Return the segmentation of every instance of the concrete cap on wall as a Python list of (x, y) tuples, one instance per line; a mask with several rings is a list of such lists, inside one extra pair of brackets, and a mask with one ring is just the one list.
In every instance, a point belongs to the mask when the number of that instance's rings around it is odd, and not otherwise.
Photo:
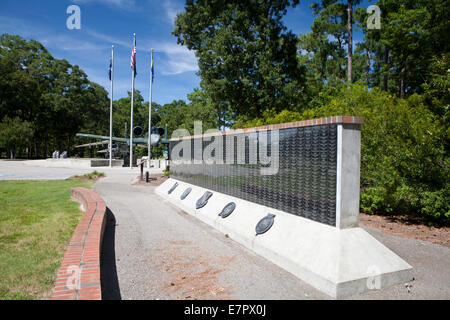
[(276, 124), (249, 128), (237, 129), (233, 130), (216, 132), (205, 134), (172, 138), (169, 140), (172, 141), (186, 140), (198, 138), (215, 136), (222, 135), (230, 135), (244, 133), (248, 133), (262, 131), (278, 130), (285, 129), (303, 127), (322, 125), (333, 124), (349, 124), (362, 125), (364, 122), (363, 118), (359, 117), (349, 116), (335, 116), (331, 117), (308, 120), (305, 120), (286, 123)]

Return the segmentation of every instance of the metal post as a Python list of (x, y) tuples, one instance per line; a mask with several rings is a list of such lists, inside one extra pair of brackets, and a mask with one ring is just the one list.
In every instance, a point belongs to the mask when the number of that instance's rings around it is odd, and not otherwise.
[[(135, 76), (135, 71), (134, 73), (135, 66), (132, 70), (132, 83), (131, 102), (131, 114), (130, 133), (130, 160), (129, 158), (130, 164), (130, 169), (132, 169), (133, 161), (133, 116), (134, 100), (134, 96)], [(134, 34), (133, 49), (133, 51), (136, 45), (136, 34)], [(136, 63), (136, 61), (133, 62)]]
[(113, 112), (113, 89), (114, 69), (114, 46), (112, 46), (111, 57), (111, 83), (110, 102), (110, 134), (109, 153), (109, 166), (111, 169), (112, 165), (112, 132)]
[(152, 105), (152, 93), (153, 73), (153, 54), (154, 50), (152, 47), (151, 52), (151, 59), (150, 78), (150, 88), (149, 107), (149, 118), (148, 147), (148, 155), (147, 168), (150, 169), (151, 163), (152, 152), (151, 139), (151, 131), (152, 125), (151, 125)]

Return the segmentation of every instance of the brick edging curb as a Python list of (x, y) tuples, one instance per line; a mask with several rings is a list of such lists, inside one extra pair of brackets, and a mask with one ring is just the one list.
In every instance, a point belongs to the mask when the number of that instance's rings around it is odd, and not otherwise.
[(82, 207), (85, 212), (78, 224), (67, 247), (63, 261), (57, 275), (56, 282), (53, 291), (52, 300), (101, 300), (100, 267), (100, 253), (104, 230), (106, 222), (106, 204), (102, 198), (96, 193), (89, 189), (81, 188), (72, 188), (71, 193), (72, 199), (81, 203)]

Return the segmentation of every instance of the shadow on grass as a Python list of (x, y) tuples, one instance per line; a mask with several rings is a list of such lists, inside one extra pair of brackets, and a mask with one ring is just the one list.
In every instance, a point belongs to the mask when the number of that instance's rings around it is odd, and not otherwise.
[(121, 300), (120, 288), (119, 286), (117, 274), (115, 252), (115, 236), (116, 220), (114, 215), (111, 210), (107, 207), (106, 216), (107, 221), (104, 233), (101, 255), (101, 278), (102, 300)]

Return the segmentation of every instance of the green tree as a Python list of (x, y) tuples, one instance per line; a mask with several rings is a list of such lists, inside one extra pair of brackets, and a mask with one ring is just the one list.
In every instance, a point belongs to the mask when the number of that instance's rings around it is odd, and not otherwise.
[(202, 125), (204, 130), (215, 128), (227, 127), (231, 125), (231, 113), (227, 105), (216, 107), (205, 91), (196, 88), (192, 94), (188, 94), (189, 103), (186, 108), (186, 112), (185, 128), (192, 132), (194, 121), (202, 121)]
[(450, 160), (448, 156), (448, 129), (426, 105), (426, 97), (415, 94), (406, 99), (384, 92), (379, 88), (369, 89), (358, 83), (348, 87), (343, 85), (339, 94), (331, 98), (328, 103), (316, 108), (307, 110), (302, 113), (285, 110), (279, 113), (267, 110), (262, 118), (257, 118), (248, 123), (236, 123), (242, 126), (255, 126), (341, 115), (363, 116), (361, 162), (361, 208), (363, 212), (381, 214), (394, 214), (417, 215), (428, 221), (444, 224), (450, 224)]
[(432, 59), (428, 69), (428, 73), (426, 75), (427, 81), (422, 86), (429, 101), (430, 109), (443, 120), (443, 123), (448, 124), (449, 119), (450, 105), (450, 54), (448, 52)]
[[(450, 25), (449, 19), (450, 3), (444, 0), (378, 0), (377, 4), (382, 11), (381, 30), (366, 30), (365, 41), (373, 48), (376, 59), (375, 72), (380, 74), (383, 78), (383, 89), (401, 97), (424, 92), (424, 84), (433, 80), (429, 75), (434, 61), (449, 51), (450, 36), (448, 32)], [(372, 43), (377, 42), (377, 49)]]
[(298, 58), (301, 65), (305, 66), (306, 69), (307, 89), (310, 96), (317, 96), (325, 85), (336, 85), (339, 79), (339, 72), (337, 72), (338, 76), (336, 76), (335, 70), (340, 68), (340, 64), (338, 63), (340, 55), (338, 48), (335, 43), (328, 40), (326, 35), (322, 34), (316, 34), (312, 32), (310, 33), (300, 35), (298, 45), (301, 53)]
[(182, 110), (186, 110), (186, 102), (182, 100), (174, 100), (173, 102), (168, 104), (164, 104), (159, 110), (160, 122), (160, 126), (168, 125), (168, 136), (170, 137), (173, 131), (181, 127), (186, 128), (184, 124), (185, 116)]
[(256, 1), (216, 0), (212, 1), (198, 0), (187, 0), (184, 13), (178, 14), (175, 23), (176, 27), (173, 32), (179, 43), (194, 51), (199, 61), (199, 74), (201, 78), (201, 85), (215, 106), (222, 108), (229, 108), (233, 112), (250, 116), (259, 116), (265, 109), (299, 108), (302, 100), (303, 71), (296, 61), (296, 36), (287, 30), (281, 21), (289, 6), (298, 4), (299, 0)]
[[(312, 29), (313, 33), (319, 35), (333, 38), (335, 43), (335, 50), (336, 54), (333, 58), (336, 68), (334, 75), (337, 81), (344, 81), (345, 78), (350, 84), (353, 80), (353, 27), (354, 23), (353, 14), (353, 7), (361, 2), (358, 0), (348, 0), (344, 1), (336, 0), (322, 0), (319, 2), (314, 2), (311, 6), (316, 17), (313, 24)], [(343, 49), (347, 44), (347, 50)], [(345, 74), (345, 68), (347, 71), (347, 77)], [(347, 60), (345, 57), (347, 54)]]
[[(124, 98), (114, 101), (113, 106), (113, 135), (120, 137), (129, 137), (130, 135), (131, 104), (131, 92), (128, 92), (128, 97)], [(139, 126), (143, 128), (145, 133), (147, 132), (148, 126), (148, 103), (144, 104), (144, 99), (141, 94), (139, 90), (136, 90), (134, 94), (133, 119), (133, 126)], [(156, 117), (156, 112), (152, 113), (152, 117)], [(127, 131), (125, 133), (125, 123), (127, 127)], [(153, 103), (152, 106), (156, 106)]]
[(4, 117), (0, 125), (0, 145), (10, 151), (10, 158), (14, 159), (18, 150), (27, 147), (32, 137), (33, 133), (32, 127), (30, 123), (22, 120), (18, 117), (14, 118)]
[[(190, 101), (188, 104), (183, 100), (175, 100), (171, 103), (165, 104), (158, 109), (158, 116), (160, 119), (157, 125), (165, 128), (166, 123), (168, 126), (168, 137), (170, 138), (174, 130), (182, 128), (188, 130), (192, 135), (194, 132), (194, 121), (201, 121), (203, 132), (213, 128), (218, 129), (221, 122), (225, 118), (221, 112), (220, 114), (220, 109), (214, 107), (214, 106), (203, 90), (194, 89), (194, 92), (188, 95)], [(229, 119), (226, 116), (225, 119)]]
[(89, 81), (86, 74), (76, 65), (71, 65), (68, 61), (55, 59), (51, 55), (40, 43), (34, 40), (27, 41), (18, 36), (3, 34), (0, 38), (0, 120), (6, 117), (19, 119), (30, 124), (33, 130), (33, 137), (27, 142), (28, 156), (41, 157), (47, 157), (50, 150), (67, 150), (70, 154), (72, 150), (75, 133), (82, 129), (97, 132), (103, 132), (108, 127), (106, 122), (108, 106), (107, 94), (103, 87)]

